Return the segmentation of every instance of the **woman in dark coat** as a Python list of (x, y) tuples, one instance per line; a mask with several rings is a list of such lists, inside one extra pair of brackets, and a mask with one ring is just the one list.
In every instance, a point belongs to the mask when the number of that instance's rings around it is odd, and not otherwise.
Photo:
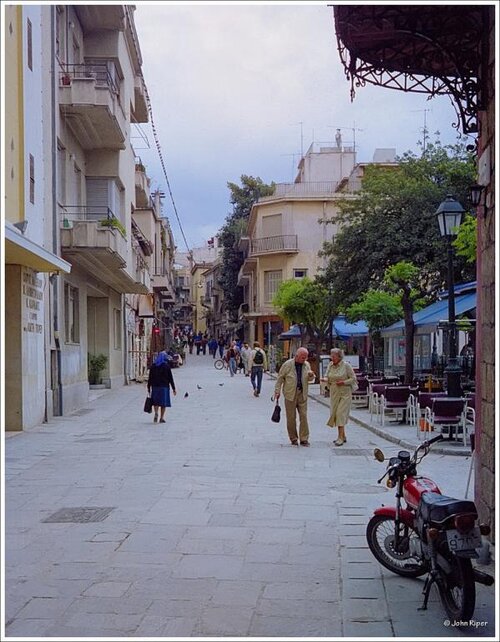
[(152, 390), (152, 401), (154, 408), (154, 423), (158, 423), (158, 408), (160, 408), (160, 423), (165, 423), (164, 415), (167, 407), (171, 407), (170, 392), (171, 387), (175, 397), (176, 391), (172, 373), (168, 360), (166, 352), (160, 352), (154, 363), (150, 369), (147, 387), (148, 393)]

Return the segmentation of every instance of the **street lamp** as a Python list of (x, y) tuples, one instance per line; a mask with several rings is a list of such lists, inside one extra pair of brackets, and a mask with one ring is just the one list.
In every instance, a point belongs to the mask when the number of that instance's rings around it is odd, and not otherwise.
[(440, 205), (435, 213), (438, 219), (441, 236), (446, 237), (448, 246), (448, 324), (449, 328), (448, 337), (448, 362), (444, 372), (445, 372), (447, 383), (447, 393), (449, 397), (460, 397), (462, 393), (460, 382), (461, 374), (461, 369), (457, 357), (456, 325), (455, 320), (455, 299), (453, 265), (453, 247), (452, 243), (454, 238), (458, 232), (464, 210), (460, 203), (453, 199), (449, 194)]

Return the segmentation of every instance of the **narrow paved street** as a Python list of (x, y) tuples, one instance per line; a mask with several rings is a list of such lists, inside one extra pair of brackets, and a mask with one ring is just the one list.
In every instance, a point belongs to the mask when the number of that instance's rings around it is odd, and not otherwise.
[[(173, 371), (178, 391), (164, 425), (155, 424), (142, 410), (147, 386), (135, 383), (118, 390), (97, 391), (88, 406), (75, 414), (6, 438), (6, 631), (8, 636), (47, 637), (269, 637), (477, 637), (494, 635), (494, 590), (479, 586), (475, 621), (488, 623), (466, 631), (444, 625), (446, 617), (435, 594), (427, 612), (419, 612), (423, 580), (407, 580), (383, 571), (369, 552), (363, 531), (375, 505), (393, 502), (393, 492), (376, 484), (384, 469), (371, 455), (376, 445), (393, 455), (399, 448), (357, 425), (348, 425), (346, 446), (333, 448), (333, 432), (326, 427), (328, 408), (310, 399), (311, 448), (293, 448), (288, 442), (283, 418), (279, 425), (271, 423), (273, 381), (265, 374), (262, 396), (254, 398), (249, 378), (214, 369), (212, 357), (189, 355), (186, 365)], [(438, 482), (446, 494), (464, 495), (468, 463), (463, 456), (429, 455), (420, 469)], [(87, 508), (101, 509), (92, 522)]]

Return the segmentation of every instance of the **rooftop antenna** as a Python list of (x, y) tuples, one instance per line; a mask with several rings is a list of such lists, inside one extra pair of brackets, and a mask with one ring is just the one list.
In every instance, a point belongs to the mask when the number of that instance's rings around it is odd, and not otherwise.
[(294, 123), (291, 125), (300, 125), (301, 135), (301, 157), (303, 157), (303, 121), (299, 121), (298, 123)]
[(294, 173), (295, 175), (296, 167), (295, 158), (300, 155), (299, 154), (297, 151), (297, 153), (285, 154), (281, 154), (281, 156), (293, 157), (292, 158), (292, 182), (293, 182), (295, 178)]
[(424, 109), (418, 110), (411, 110), (415, 113), (419, 112), (423, 112), (424, 114), (424, 122), (423, 129), (419, 131), (421, 131), (423, 135), (423, 154), (425, 154), (427, 145), (428, 132), (427, 125), (427, 112), (431, 112), (431, 109), (425, 108)]
[(348, 130), (352, 132), (353, 140), (353, 150), (355, 153), (356, 149), (356, 132), (362, 132), (365, 130), (358, 128), (356, 128), (356, 124), (354, 120), (352, 127), (333, 126), (329, 126), (329, 128), (332, 128), (338, 130)]

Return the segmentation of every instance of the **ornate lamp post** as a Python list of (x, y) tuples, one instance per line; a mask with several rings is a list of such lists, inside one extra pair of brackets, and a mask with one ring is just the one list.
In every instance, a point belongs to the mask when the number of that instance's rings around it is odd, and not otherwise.
[(447, 393), (449, 397), (460, 397), (462, 393), (460, 382), (461, 374), (461, 369), (457, 357), (457, 346), (455, 312), (455, 301), (454, 284), (453, 261), (454, 255), (452, 242), (458, 231), (464, 210), (460, 203), (453, 199), (449, 194), (441, 204), (436, 212), (441, 235), (447, 239), (448, 261), (448, 324), (449, 328), (448, 337), (448, 363), (445, 369), (445, 373), (447, 384)]

